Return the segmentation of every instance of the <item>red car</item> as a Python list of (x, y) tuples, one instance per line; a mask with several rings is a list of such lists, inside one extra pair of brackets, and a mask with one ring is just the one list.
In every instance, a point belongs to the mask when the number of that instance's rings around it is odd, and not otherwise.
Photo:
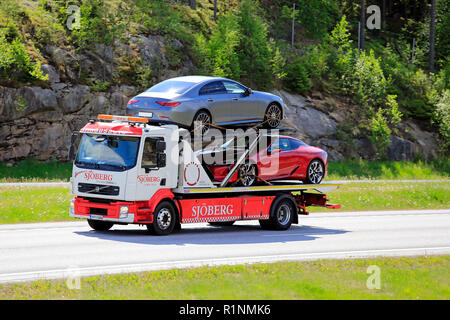
[[(273, 180), (300, 180), (308, 184), (318, 184), (326, 177), (328, 160), (326, 151), (319, 148), (310, 146), (300, 140), (286, 136), (272, 137), (273, 142), (266, 148), (248, 157), (245, 162), (229, 181), (245, 186), (251, 186), (256, 184), (257, 182)], [(216, 181), (222, 181), (226, 176), (233, 165), (215, 164), (207, 166)]]

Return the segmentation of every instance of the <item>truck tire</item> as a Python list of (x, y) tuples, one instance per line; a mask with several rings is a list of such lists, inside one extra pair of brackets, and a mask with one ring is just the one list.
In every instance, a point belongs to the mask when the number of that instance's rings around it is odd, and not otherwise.
[(90, 227), (95, 230), (100, 231), (106, 231), (110, 229), (114, 224), (114, 223), (106, 221), (93, 220), (89, 219), (87, 221)]
[(175, 209), (173, 205), (168, 201), (162, 201), (155, 209), (153, 215), (153, 224), (147, 224), (147, 228), (150, 233), (156, 235), (166, 235), (170, 234), (173, 230), (177, 222), (177, 217)]
[(231, 226), (233, 225), (235, 221), (224, 221), (222, 222), (209, 222), (210, 225), (215, 226)]
[(292, 223), (294, 215), (297, 214), (297, 211), (293, 200), (291, 196), (287, 195), (281, 195), (276, 198), (272, 204), (270, 212), (270, 216), (268, 220), (259, 220), (260, 225), (262, 229), (281, 230), (285, 230), (289, 229)]

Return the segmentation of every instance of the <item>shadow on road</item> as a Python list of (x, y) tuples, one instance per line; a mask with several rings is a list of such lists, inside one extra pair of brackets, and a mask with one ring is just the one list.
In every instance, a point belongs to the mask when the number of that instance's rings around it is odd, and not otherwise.
[(99, 239), (140, 244), (157, 245), (179, 245), (192, 244), (209, 245), (232, 244), (256, 244), (305, 241), (311, 241), (326, 235), (344, 234), (349, 231), (322, 228), (311, 226), (292, 226), (288, 231), (273, 231), (263, 230), (257, 225), (237, 225), (224, 227), (208, 226), (192, 226), (186, 227), (167, 236), (153, 236), (148, 234), (147, 229), (114, 229), (107, 231), (85, 231), (75, 232), (76, 234), (88, 237), (93, 237)]

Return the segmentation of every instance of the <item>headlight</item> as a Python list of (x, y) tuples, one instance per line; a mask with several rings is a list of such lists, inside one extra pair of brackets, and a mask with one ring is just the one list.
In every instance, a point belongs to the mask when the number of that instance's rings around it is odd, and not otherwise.
[(128, 214), (129, 206), (120, 206), (119, 217), (120, 218), (127, 218), (128, 216)]
[(74, 211), (75, 205), (75, 199), (72, 199), (70, 202), (69, 210), (69, 214), (71, 215), (75, 214), (75, 209)]

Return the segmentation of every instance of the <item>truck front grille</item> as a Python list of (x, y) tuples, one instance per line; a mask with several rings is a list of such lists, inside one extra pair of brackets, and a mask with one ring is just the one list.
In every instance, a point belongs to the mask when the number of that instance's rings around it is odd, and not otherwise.
[(80, 183), (78, 185), (78, 191), (84, 193), (96, 194), (105, 195), (113, 195), (111, 196), (119, 195), (119, 190), (121, 189), (117, 186), (100, 185), (96, 184)]
[(102, 208), (98, 208), (92, 207), (90, 209), (90, 214), (103, 215), (107, 215), (107, 209)]

